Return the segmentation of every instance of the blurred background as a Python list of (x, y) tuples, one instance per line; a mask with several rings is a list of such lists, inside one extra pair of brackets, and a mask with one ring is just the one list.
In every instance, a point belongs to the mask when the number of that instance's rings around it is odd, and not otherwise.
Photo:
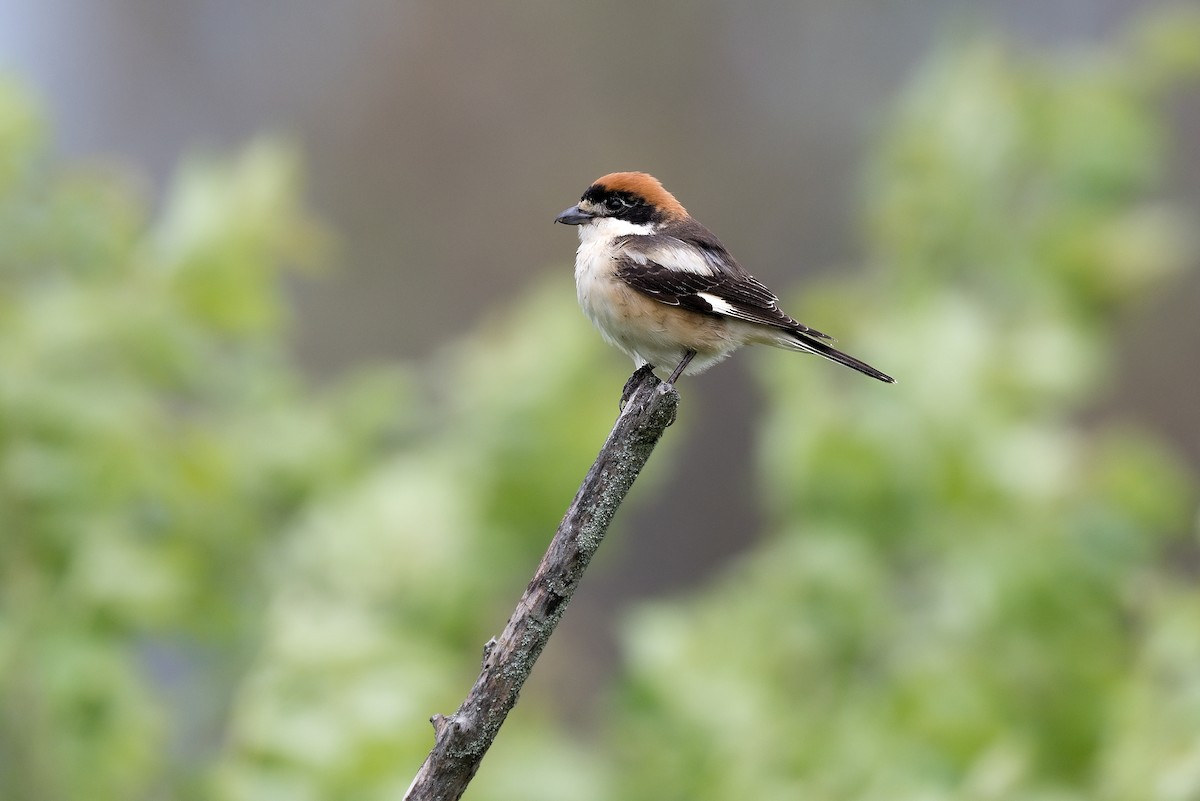
[(473, 678), (479, 645), (502, 624), (612, 420), (628, 363), (601, 344), (573, 300), (574, 232), (549, 223), (603, 172), (652, 171), (803, 319), (901, 380), (895, 391), (791, 354), (753, 354), (687, 383), (680, 419), (631, 500), (468, 798), (1200, 798), (1200, 628), (1193, 473), (1200, 464), (1200, 274), (1195, 270), (1200, 179), (1200, 39), (1194, 7), (1133, 1), (586, 4), (46, 1), (0, 4), (4, 205), (0, 523), (4, 539), (0, 777), (4, 797), (399, 797), (432, 741), (426, 717), (455, 707)]

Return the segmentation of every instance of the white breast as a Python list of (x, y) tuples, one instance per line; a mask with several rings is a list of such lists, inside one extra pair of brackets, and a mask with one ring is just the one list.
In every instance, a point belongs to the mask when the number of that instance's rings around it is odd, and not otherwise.
[(631, 227), (627, 222), (609, 219), (579, 226), (580, 244), (577, 251), (575, 274), (578, 300), (584, 312), (610, 344), (616, 345), (636, 360), (637, 356), (617, 335), (622, 328), (619, 312), (620, 300), (618, 294), (622, 287), (615, 275), (613, 238), (622, 234), (612, 232), (618, 223)]

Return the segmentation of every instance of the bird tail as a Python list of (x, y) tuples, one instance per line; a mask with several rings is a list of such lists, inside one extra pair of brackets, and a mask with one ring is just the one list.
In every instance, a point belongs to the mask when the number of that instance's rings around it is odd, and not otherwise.
[(783, 331), (774, 344), (787, 349), (815, 354), (853, 369), (885, 383), (895, 383), (895, 379), (864, 362), (834, 348), (828, 344), (804, 332), (796, 331)]

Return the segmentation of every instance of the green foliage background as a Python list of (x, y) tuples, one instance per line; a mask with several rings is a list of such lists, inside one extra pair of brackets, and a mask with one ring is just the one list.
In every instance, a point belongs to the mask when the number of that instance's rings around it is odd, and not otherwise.
[[(944, 49), (918, 73), (881, 139), (862, 194), (870, 264), (854, 281), (809, 288), (789, 304), (840, 332), (902, 380), (888, 389), (788, 355), (756, 354), (767, 405), (756, 447), (767, 532), (755, 550), (688, 597), (640, 608), (624, 623), (624, 662), (610, 690), (612, 712), (590, 739), (572, 734), (528, 693), (467, 794), (474, 799), (1200, 799), (1200, 590), (1195, 579), (1196, 478), (1144, 432), (1079, 424), (1110, 382), (1119, 320), (1193, 258), (1186, 213), (1158, 198), (1165, 148), (1162, 96), (1200, 66), (1200, 19), (1178, 14), (1155, 18), (1105, 50), (1037, 58), (985, 37)], [(0, 87), (0, 798), (17, 800), (179, 798), (244, 799), (399, 798), (431, 742), (428, 714), (455, 708), (476, 670), (478, 651), (523, 583), (610, 424), (623, 373), (576, 311), (564, 273), (423, 366), (378, 367), (314, 390), (288, 354), (281, 273), (319, 262), (330, 238), (303, 208), (297, 157), (280, 143), (259, 142), (234, 159), (193, 161), (180, 168), (161, 211), (151, 215), (120, 176), (97, 167), (56, 164), (35, 102), (10, 81)]]

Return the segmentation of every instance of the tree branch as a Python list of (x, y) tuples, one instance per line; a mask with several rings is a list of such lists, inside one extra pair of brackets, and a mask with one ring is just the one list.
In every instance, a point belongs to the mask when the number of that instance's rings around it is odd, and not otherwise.
[(502, 634), (485, 645), (481, 672), (463, 704), (452, 716), (434, 715), (435, 745), (408, 789), (404, 801), (456, 801), (461, 797), (516, 700), (534, 664), (561, 617), (613, 517), (666, 427), (672, 424), (680, 396), (673, 388), (663, 393), (661, 383), (648, 368), (640, 368), (627, 382), (623, 396), (624, 406), (608, 438), (567, 511), (540, 564)]

